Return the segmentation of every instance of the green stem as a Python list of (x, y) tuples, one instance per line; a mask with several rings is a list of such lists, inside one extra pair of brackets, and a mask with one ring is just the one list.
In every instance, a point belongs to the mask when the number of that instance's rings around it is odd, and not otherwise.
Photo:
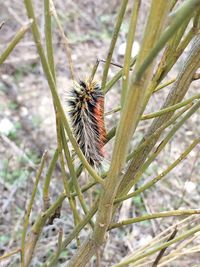
[(112, 113), (116, 113), (121, 110), (121, 107), (116, 107), (118, 108), (115, 108), (112, 110), (105, 113), (104, 116), (108, 116), (114, 114)]
[(58, 241), (58, 245), (56, 253), (56, 257), (58, 257), (60, 255), (62, 248), (63, 233), (63, 230), (61, 229), (59, 229)]
[[(200, 56), (200, 40), (199, 36), (194, 38), (191, 49), (176, 80), (171, 91), (169, 93), (164, 103), (163, 108), (173, 105), (181, 101), (185, 95), (188, 90), (195, 73), (199, 66)], [(144, 163), (153, 147), (154, 147), (160, 135), (156, 138), (152, 139), (152, 142), (151, 142), (132, 158), (132, 161), (129, 166), (124, 176), (119, 188), (118, 193), (124, 195), (128, 192), (133, 185), (135, 179), (132, 178), (136, 176), (140, 170), (143, 172)], [(155, 118), (144, 138), (139, 145), (140, 146), (148, 137), (169, 120), (172, 116), (174, 112), (170, 112), (163, 115), (159, 117)], [(197, 107), (198, 103), (193, 106)]]
[[(113, 89), (113, 87), (118, 80), (122, 77), (123, 71), (124, 70), (120, 70), (110, 81), (106, 84), (104, 92), (105, 92), (105, 95), (112, 87)], [(133, 66), (134, 66), (134, 65), (136, 61), (136, 57), (132, 59), (131, 58), (131, 62), (129, 68)]]
[[(197, 32), (197, 30), (193, 28), (191, 28), (189, 32), (188, 32), (184, 38), (180, 43), (176, 49), (175, 53), (174, 50), (170, 51), (170, 53), (167, 53), (164, 55), (166, 59), (166, 63), (163, 69), (162, 68), (160, 74), (159, 79), (156, 80), (159, 82), (164, 78), (174, 65), (177, 61), (180, 56), (181, 56), (183, 52)], [(168, 52), (168, 51), (169, 50), (165, 51)]]
[(0, 65), (6, 60), (15, 47), (20, 41), (23, 37), (30, 27), (32, 23), (32, 20), (29, 20), (31, 21), (27, 24), (23, 26), (22, 27), (15, 35), (12, 39), (8, 46), (7, 47), (2, 53), (0, 56)]
[(133, 224), (138, 222), (142, 222), (142, 221), (154, 219), (166, 217), (176, 216), (191, 215), (196, 214), (200, 214), (200, 210), (196, 209), (198, 210), (193, 209), (189, 209), (187, 210), (177, 210), (161, 212), (159, 213), (147, 214), (140, 217), (132, 218), (125, 220), (124, 220), (120, 222), (111, 224), (109, 228), (109, 230), (121, 227), (126, 225)]
[[(188, 20), (186, 20), (186, 21), (183, 25), (177, 32), (169, 41), (162, 56), (161, 60), (151, 82), (145, 97), (144, 110), (152, 94), (158, 85), (160, 83), (170, 70), (177, 61), (179, 57), (180, 57), (184, 50), (187, 46), (194, 36), (196, 31), (192, 28), (186, 35), (186, 38), (185, 36), (182, 42), (180, 37), (184, 37), (180, 34), (184, 34), (183, 30), (186, 26), (188, 22)], [(177, 34), (178, 36), (180, 38), (177, 38)]]
[(53, 171), (55, 167), (56, 163), (58, 159), (59, 154), (59, 150), (57, 149), (56, 149), (53, 157), (51, 161), (48, 169), (47, 172), (44, 182), (43, 189), (43, 197), (44, 207), (44, 211), (48, 209), (50, 205), (49, 188), (51, 179)]
[(113, 127), (107, 134), (106, 137), (106, 142), (105, 140), (106, 144), (108, 142), (115, 136), (117, 127)]
[[(77, 195), (82, 208), (85, 214), (89, 213), (88, 212), (88, 209), (83, 196), (82, 192), (78, 183), (77, 177), (76, 174), (72, 160), (70, 153), (69, 148), (64, 135), (64, 129), (62, 129), (62, 139), (64, 151), (68, 166), (72, 180), (72, 182), (76, 192), (76, 196)], [(93, 229), (94, 224), (91, 220), (90, 224)]]
[(19, 248), (15, 249), (10, 252), (5, 253), (1, 256), (0, 257), (0, 261), (2, 261), (20, 252), (21, 254), (21, 250), (22, 249)]
[(166, 43), (183, 23), (183, 20), (187, 19), (200, 5), (200, 4), (199, 0), (186, 0), (182, 5), (180, 9), (177, 11), (171, 24), (164, 32), (161, 36), (160, 39), (155, 45), (149, 53), (148, 55), (140, 67), (137, 71), (135, 79), (137, 81), (139, 80), (144, 72), (155, 57), (158, 53), (164, 46)]
[[(91, 219), (94, 215), (96, 212), (98, 207), (96, 202), (94, 205), (88, 213), (80, 223), (76, 225), (76, 226), (73, 230), (65, 240), (63, 240), (61, 250), (61, 253), (67, 246), (79, 233)], [(56, 266), (56, 265), (59, 255), (55, 254), (53, 254), (50, 259), (49, 263), (45, 266), (49, 267), (53, 267)], [(44, 267), (43, 265), (42, 267)]]
[[(156, 112), (148, 114), (145, 114), (141, 116), (141, 120), (146, 120), (161, 116), (162, 115), (169, 112), (174, 111), (183, 107), (189, 104), (195, 100), (200, 98), (200, 94), (198, 94), (186, 100), (176, 104), (160, 110)], [(122, 107), (118, 107), (106, 113), (105, 116), (107, 116), (117, 112), (122, 109), (120, 108)], [(174, 80), (173, 81), (174, 83)]]
[[(81, 192), (84, 193), (85, 192), (92, 187), (98, 183), (95, 182), (91, 182), (81, 188)], [(74, 192), (72, 194), (73, 197), (77, 196), (77, 194), (78, 193)]]
[[(56, 85), (56, 76), (55, 69), (53, 48), (52, 37), (52, 30), (51, 15), (50, 4), (50, 0), (44, 0), (45, 16), (45, 31), (46, 45), (47, 59), (51, 73), (55, 83)], [(53, 99), (54, 108), (56, 119), (56, 126), (57, 136), (58, 150), (61, 150), (60, 129), (62, 123), (60, 119), (60, 116), (55, 104), (55, 102)]]
[(143, 115), (141, 118), (141, 120), (145, 120), (150, 119), (161, 116), (162, 115), (169, 112), (174, 111), (183, 107), (189, 104), (195, 100), (195, 99), (199, 99), (200, 98), (200, 94), (198, 94), (186, 100), (176, 104), (160, 110), (160, 111), (149, 114)]
[(62, 204), (62, 203), (66, 197), (66, 193), (62, 193), (57, 199), (51, 206), (51, 207), (40, 215), (39, 216), (36, 220), (32, 228), (27, 241), (26, 244), (25, 262), (24, 266), (27, 267), (29, 266), (31, 261), (34, 250), (41, 233), (44, 226), (46, 222), (55, 212)]
[(64, 43), (64, 46), (68, 62), (69, 66), (70, 73), (72, 81), (73, 80), (75, 80), (74, 68), (72, 59), (71, 54), (71, 50), (69, 44), (68, 38), (66, 36), (64, 31), (62, 27), (58, 16), (53, 2), (52, 0), (49, 0), (51, 5), (51, 11), (54, 17), (56, 22), (62, 38)]
[(26, 235), (29, 223), (29, 220), (31, 212), (34, 202), (35, 197), (37, 190), (39, 181), (43, 170), (47, 155), (47, 152), (45, 152), (42, 157), (41, 163), (37, 174), (36, 177), (34, 185), (33, 190), (30, 201), (28, 205), (24, 220), (22, 233), (21, 246), (21, 267), (27, 266), (25, 264), (25, 258), (26, 240)]
[(107, 78), (109, 68), (112, 58), (113, 52), (115, 47), (119, 32), (121, 25), (123, 21), (124, 16), (126, 9), (126, 5), (127, 7), (128, 0), (122, 0), (121, 3), (119, 10), (119, 12), (116, 20), (116, 24), (114, 29), (113, 34), (110, 45), (106, 61), (104, 68), (102, 80), (102, 82), (101, 86), (103, 91), (105, 91), (105, 89)]
[(184, 108), (170, 119), (170, 120), (166, 122), (154, 132), (146, 138), (145, 138), (144, 142), (139, 145), (135, 150), (128, 155), (127, 160), (128, 162), (131, 158), (135, 157), (146, 147), (154, 140), (158, 140), (157, 139), (164, 130), (171, 125), (173, 125), (180, 116), (188, 110), (191, 107), (187, 106)]
[(35, 222), (32, 228), (32, 230), (35, 234), (39, 234), (42, 228), (42, 227), (45, 223), (48, 218), (50, 218), (50, 217), (57, 209), (62, 203), (67, 196), (66, 193), (62, 193), (56, 200), (49, 208), (49, 209), (42, 213)]
[(200, 227), (199, 225), (195, 227), (194, 227), (191, 229), (180, 235), (176, 238), (165, 243), (156, 247), (156, 248), (151, 249), (148, 251), (147, 249), (147, 252), (141, 254), (141, 255), (133, 257), (133, 258), (126, 260), (118, 264), (113, 265), (112, 267), (123, 267), (127, 266), (131, 263), (133, 263), (139, 261), (141, 259), (146, 258), (146, 257), (151, 255), (155, 253), (180, 241), (184, 240), (190, 236), (200, 231)]
[(131, 59), (132, 48), (134, 39), (137, 21), (138, 17), (139, 9), (141, 2), (140, 0), (135, 0), (134, 3), (132, 10), (131, 15), (129, 26), (129, 30), (128, 32), (126, 50), (124, 60), (124, 65), (122, 75), (123, 79), (122, 80), (122, 84), (121, 103), (122, 108), (124, 103), (126, 92), (128, 88), (129, 80), (129, 75)]
[(95, 64), (92, 69), (91, 72), (89, 79), (89, 81), (91, 81), (92, 82), (96, 73), (97, 69), (99, 65), (100, 61), (97, 59)]
[(149, 182), (142, 186), (138, 189), (132, 193), (131, 193), (127, 195), (116, 199), (115, 203), (118, 203), (127, 199), (134, 197), (142, 192), (143, 192), (151, 187), (156, 183), (162, 179), (164, 177), (179, 164), (182, 160), (186, 158), (186, 157), (192, 150), (200, 141), (200, 138), (194, 140), (192, 144), (184, 151), (178, 159), (171, 164), (168, 168), (153, 179)]
[[(183, 124), (184, 124), (186, 120), (196, 112), (200, 106), (200, 101), (194, 105), (186, 114), (170, 131), (167, 135), (161, 142), (152, 154), (150, 154), (146, 162), (142, 165), (137, 173), (133, 176), (132, 177), (130, 184), (129, 183), (130, 188), (137, 183), (138, 183), (141, 178), (142, 175), (149, 166), (158, 155), (163, 149), (169, 141)], [(158, 136), (160, 136), (160, 134), (157, 135), (151, 138), (151, 136), (149, 142), (148, 139), (146, 141), (148, 142), (144, 148), (146, 147), (154, 141), (152, 140), (157, 140)], [(142, 149), (137, 149), (135, 153), (134, 151), (132, 157), (138, 156), (140, 152), (143, 151), (143, 143), (140, 145)], [(178, 114), (173, 117), (175, 118), (179, 116), (179, 114)], [(160, 130), (158, 129), (155, 133)], [(164, 127), (165, 123), (163, 126), (160, 127)], [(170, 119), (173, 120), (173, 119), (174, 118)]]
[(71, 197), (71, 196), (68, 180), (66, 176), (66, 174), (63, 155), (61, 152), (60, 154), (61, 171), (62, 175), (63, 183), (65, 191), (65, 193), (67, 196), (69, 201), (70, 207), (72, 211), (74, 219), (74, 224), (77, 225), (81, 220), (80, 216), (77, 209), (75, 199)]
[(154, 93), (162, 89), (175, 82), (176, 80), (176, 78), (172, 79), (156, 87), (157, 88), (153, 91)]
[(53, 58), (54, 53), (53, 52), (52, 35), (51, 17), (50, 8), (50, 4), (49, 0), (44, 0), (45, 18), (45, 31), (46, 45), (47, 57), (49, 66), (51, 70), (52, 75), (54, 79), (55, 82), (56, 80), (55, 69), (54, 60), (54, 56)]

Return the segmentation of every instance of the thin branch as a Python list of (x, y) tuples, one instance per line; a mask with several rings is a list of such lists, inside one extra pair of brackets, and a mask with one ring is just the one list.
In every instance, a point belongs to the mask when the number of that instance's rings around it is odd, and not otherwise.
[(22, 26), (20, 30), (18, 31), (12, 39), (11, 41), (6, 48), (2, 53), (0, 56), (0, 65), (5, 61), (16, 46), (24, 36), (26, 32), (27, 32), (30, 27), (32, 23), (32, 20), (30, 20), (26, 25)]
[(6, 253), (1, 256), (0, 257), (0, 261), (2, 261), (20, 252), (21, 252), (21, 248), (16, 248), (18, 249), (15, 249), (10, 252)]
[(144, 110), (152, 94), (156, 88), (164, 78), (174, 65), (182, 54), (185, 49), (189, 43), (195, 35), (197, 31), (194, 27), (189, 31), (183, 39), (183, 41), (181, 41), (184, 33), (188, 24), (189, 24), (190, 18), (189, 16), (189, 21), (187, 18), (185, 21), (174, 36), (170, 39), (165, 49), (163, 54), (156, 71), (150, 84), (147, 90), (147, 92), (145, 98), (143, 110)]
[[(120, 70), (110, 81), (106, 84), (104, 92), (105, 92), (105, 95), (112, 87), (113, 89), (113, 87), (118, 80), (122, 77), (123, 71), (124, 70)], [(136, 57), (132, 59), (131, 60), (129, 68), (131, 68), (136, 62)]]
[[(200, 40), (199, 35), (193, 39), (192, 47), (178, 76), (176, 81), (173, 86), (172, 90), (169, 93), (162, 108), (165, 108), (171, 105), (173, 105), (181, 101), (185, 95), (188, 90), (191, 83), (192, 78), (193, 78), (196, 71), (199, 67), (200, 57)], [(155, 145), (161, 135), (158, 135), (157, 138), (152, 139), (152, 141), (133, 157), (131, 162), (125, 174), (118, 190), (118, 194), (124, 195), (129, 191), (132, 186), (134, 181), (133, 177), (135, 177), (140, 170), (150, 152)], [(143, 139), (140, 143), (139, 146), (143, 144), (148, 137), (169, 120), (172, 116), (174, 112), (169, 112), (157, 118), (155, 118), (148, 131), (145, 135)], [(197, 109), (199, 104), (198, 103), (194, 105)]]
[(191, 229), (178, 236), (178, 237), (163, 244), (158, 246), (155, 248), (151, 249), (148, 251), (142, 254), (143, 255), (136, 256), (127, 260), (125, 260), (118, 264), (111, 266), (114, 267), (121, 267), (126, 266), (131, 263), (133, 263), (139, 261), (139, 260), (144, 258), (153, 254), (178, 242), (184, 240), (195, 233), (200, 231), (200, 227), (199, 225), (195, 227), (194, 227)]
[[(184, 113), (190, 109), (191, 105), (190, 107), (189, 105), (185, 107), (171, 118), (170, 120), (166, 122), (154, 132), (146, 138), (144, 142), (139, 145), (138, 146), (135, 150), (128, 155), (127, 160), (128, 161), (133, 158), (137, 155), (147, 146), (152, 142), (153, 142), (153, 140), (157, 139), (164, 130), (175, 123)], [(135, 178), (134, 179), (136, 181), (139, 174), (137, 173)], [(174, 127), (174, 129), (176, 125), (177, 126), (176, 124)], [(176, 131), (172, 132), (175, 133)], [(180, 125), (180, 124), (181, 123), (177, 124)], [(140, 167), (143, 168), (143, 167), (144, 166)], [(178, 129), (177, 127), (176, 130)], [(193, 110), (194, 112), (194, 109)], [(139, 172), (140, 174), (140, 171)]]
[(166, 217), (179, 216), (187, 215), (200, 214), (200, 210), (199, 209), (197, 210), (193, 209), (190, 209), (186, 210), (178, 210), (168, 211), (157, 213), (150, 214), (144, 215), (140, 217), (133, 218), (121, 221), (121, 222), (111, 224), (109, 227), (109, 230), (121, 227), (126, 225), (133, 224), (135, 223), (153, 219)]
[[(152, 267), (157, 267), (157, 266), (159, 262), (163, 256), (167, 248), (163, 248), (159, 253), (152, 265)], [(175, 238), (176, 234), (177, 234), (178, 230), (176, 227), (170, 236), (167, 241), (169, 241)]]
[[(96, 202), (93, 206), (88, 213), (79, 224), (76, 225), (76, 226), (73, 230), (68, 236), (62, 243), (62, 247), (61, 251), (63, 251), (67, 246), (79, 233), (91, 219), (94, 215), (96, 212), (98, 207)], [(51, 257), (49, 261), (46, 266), (49, 267), (53, 267), (55, 266), (58, 259), (59, 255), (58, 255), (54, 253)], [(44, 267), (43, 265), (42, 267)]]
[(75, 80), (74, 68), (72, 59), (71, 54), (71, 47), (70, 49), (68, 38), (66, 36), (62, 27), (58, 16), (53, 2), (54, 1), (50, 0), (51, 6), (51, 11), (55, 19), (58, 26), (58, 28), (62, 38), (63, 38), (64, 46), (68, 61), (71, 77), (72, 80)]
[(185, 159), (187, 155), (191, 152), (193, 148), (199, 144), (200, 140), (200, 138), (196, 139), (195, 139), (189, 147), (181, 154), (179, 158), (175, 161), (164, 171), (154, 178), (149, 182), (142, 186), (138, 189), (132, 193), (129, 194), (121, 197), (115, 200), (116, 203), (120, 202), (137, 195), (153, 186), (153, 185), (159, 181), (164, 177), (172, 170), (183, 160)]
[[(142, 115), (141, 118), (141, 120), (146, 120), (161, 116), (162, 115), (169, 112), (174, 111), (183, 107), (189, 104), (195, 100), (200, 98), (200, 94), (198, 94), (186, 100), (176, 104), (160, 110), (156, 112), (151, 113)], [(117, 112), (121, 110), (121, 107), (118, 107), (106, 113), (105, 112), (105, 116), (107, 116)]]
[(108, 116), (113, 114), (116, 113), (121, 110), (121, 107), (116, 107), (118, 108), (115, 108), (112, 110), (105, 113), (104, 116)]
[(57, 149), (56, 149), (53, 157), (48, 168), (46, 176), (44, 182), (43, 189), (43, 193), (44, 211), (48, 209), (50, 206), (50, 205), (49, 188), (52, 175), (53, 172), (57, 161), (58, 159), (59, 154), (59, 150)]
[(156, 112), (150, 114), (146, 114), (142, 115), (141, 120), (145, 120), (150, 119), (161, 116), (166, 113), (173, 111), (174, 111), (183, 107), (189, 104), (195, 100), (200, 98), (200, 94), (198, 94), (188, 99), (174, 105), (167, 107)]
[(47, 57), (49, 66), (51, 70), (52, 75), (54, 79), (54, 81), (56, 81), (55, 66), (54, 61), (54, 57), (52, 39), (52, 27), (51, 18), (50, 5), (50, 1), (48, 0), (44, 0), (45, 16), (45, 31), (46, 45)]
[(194, 215), (193, 215), (186, 217), (186, 218), (179, 221), (177, 221), (169, 227), (160, 233), (158, 234), (152, 239), (143, 246), (138, 249), (137, 248), (134, 252), (134, 256), (139, 255), (146, 252), (147, 250), (161, 244), (161, 242), (166, 242), (166, 239), (170, 237), (171, 233), (174, 229), (174, 228), (178, 228), (180, 233), (183, 229), (183, 231), (188, 228), (188, 226), (196, 222), (194, 221), (198, 221), (198, 216)]
[(175, 82), (176, 80), (176, 78), (174, 78), (156, 87), (156, 89), (152, 92), (154, 93), (161, 90), (162, 89)]
[(101, 60), (97, 59), (95, 64), (92, 69), (89, 79), (89, 81), (91, 81), (92, 82), (96, 73), (97, 69), (99, 65), (100, 61)]
[(68, 180), (66, 176), (65, 166), (64, 161), (63, 153), (60, 153), (60, 158), (61, 170), (63, 182), (64, 187), (66, 195), (67, 195), (69, 201), (70, 207), (72, 211), (74, 219), (74, 224), (77, 225), (81, 220), (81, 218), (79, 214), (77, 209), (75, 200), (71, 197), (71, 196)]
[(33, 190), (30, 201), (28, 205), (24, 220), (23, 227), (21, 242), (21, 261), (22, 267), (26, 266), (25, 262), (26, 244), (26, 235), (29, 223), (29, 220), (32, 208), (33, 208), (34, 201), (37, 190), (38, 184), (43, 170), (47, 155), (47, 151), (46, 153), (45, 151), (42, 157), (41, 163), (37, 174), (36, 177)]
[(116, 24), (114, 28), (113, 34), (110, 45), (108, 53), (106, 60), (106, 65), (105, 63), (103, 74), (101, 87), (104, 92), (105, 89), (107, 78), (109, 68), (113, 53), (116, 43), (119, 33), (120, 28), (122, 23), (128, 1), (129, 0), (122, 0), (121, 3), (119, 10), (119, 12), (116, 20)]
[(128, 88), (129, 82), (129, 74), (131, 59), (132, 48), (135, 35), (136, 27), (139, 11), (140, 6), (141, 2), (140, 0), (136, 0), (133, 5), (130, 21), (128, 34), (127, 37), (127, 42), (125, 54), (124, 59), (124, 64), (122, 76), (123, 77), (122, 82), (121, 102), (121, 104), (122, 108), (125, 98), (126, 93)]
[[(73, 185), (76, 191), (76, 193), (78, 197), (79, 201), (84, 212), (86, 214), (88, 213), (88, 209), (83, 196), (79, 185), (78, 182), (76, 174), (70, 153), (69, 148), (64, 135), (64, 129), (62, 129), (62, 140), (64, 151), (65, 156), (67, 161), (68, 166), (72, 180)], [(92, 229), (94, 225), (92, 221), (90, 221), (90, 222)]]
[[(95, 182), (91, 182), (87, 184), (81, 188), (81, 192), (84, 193), (85, 192), (92, 187), (98, 183)], [(78, 193), (74, 192), (72, 194), (73, 197), (77, 196), (77, 194)]]
[[(110, 65), (112, 65), (118, 67), (122, 69), (123, 67), (123, 65), (112, 61), (111, 60)], [(100, 62), (106, 63), (106, 60), (103, 59), (99, 59)], [(129, 70), (131, 70), (133, 69), (129, 67)], [(130, 64), (129, 65), (130, 67)]]
[(135, 79), (137, 82), (141, 77), (141, 76), (155, 57), (158, 53), (164, 46), (166, 43), (177, 30), (183, 23), (183, 20), (188, 19), (188, 16), (192, 16), (191, 15), (200, 5), (200, 4), (199, 0), (186, 0), (182, 5), (178, 11), (174, 14), (174, 19), (171, 24), (164, 32), (161, 36), (160, 39), (155, 45), (149, 53), (147, 57), (137, 71)]
[(56, 256), (57, 257), (60, 255), (62, 248), (63, 232), (63, 230), (61, 229), (59, 229), (58, 239), (58, 243), (57, 247)]
[(49, 209), (39, 215), (39, 216), (36, 220), (32, 228), (27, 241), (25, 245), (25, 254), (24, 266), (27, 267), (28, 267), (31, 261), (36, 245), (41, 233), (44, 226), (46, 222), (55, 212), (62, 204), (62, 203), (66, 197), (66, 193), (62, 193), (57, 199), (50, 207)]
[[(170, 50), (169, 54), (167, 49), (166, 52), (163, 56), (166, 61), (160, 69), (158, 69), (158, 73), (159, 79), (157, 76), (156, 79), (159, 82), (164, 78), (174, 65), (177, 61), (180, 56), (181, 56), (185, 49), (191, 41), (193, 37), (197, 34), (197, 30), (193, 28), (191, 28), (184, 38), (176, 48), (176, 51)], [(154, 91), (154, 88), (153, 89)]]

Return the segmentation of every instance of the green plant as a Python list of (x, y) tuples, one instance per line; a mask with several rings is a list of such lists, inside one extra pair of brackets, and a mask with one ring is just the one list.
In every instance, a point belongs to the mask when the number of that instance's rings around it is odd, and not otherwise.
[[(45, 0), (45, 27), (46, 47), (43, 47), (33, 5), (31, 0), (24, 0), (26, 10), (31, 23), (32, 33), (42, 65), (52, 96), (56, 118), (57, 140), (57, 147), (49, 166), (45, 177), (43, 191), (43, 209), (38, 214), (27, 238), (27, 232), (31, 211), (34, 203), (38, 185), (46, 160), (46, 153), (44, 153), (36, 178), (33, 192), (28, 205), (23, 227), (21, 247), (21, 267), (29, 266), (44, 226), (54, 215), (67, 197), (74, 220), (74, 228), (66, 238), (62, 232), (59, 233), (57, 250), (48, 259), (44, 266), (56, 266), (59, 257), (72, 240), (76, 240), (79, 246), (79, 233), (86, 225), (90, 226), (91, 231), (89, 236), (73, 256), (67, 266), (85, 266), (95, 254), (98, 260), (99, 251), (104, 244), (107, 232), (115, 228), (155, 218), (200, 214), (200, 210), (193, 209), (168, 211), (145, 215), (118, 222), (114, 221), (114, 216), (118, 211), (119, 203), (129, 198), (134, 198), (139, 208), (141, 203), (141, 194), (154, 185), (177, 166), (200, 142), (200, 137), (195, 138), (184, 152), (162, 172), (150, 181), (145, 183), (131, 193), (128, 192), (141, 180), (144, 173), (181, 127), (200, 107), (199, 93), (187, 100), (182, 101), (191, 84), (200, 65), (199, 11), (200, 5), (200, 0), (186, 0), (175, 12), (173, 8), (176, 1), (163, 1), (152, 0), (150, 11), (139, 54), (135, 60), (131, 59), (131, 52), (137, 23), (140, 1), (134, 1), (129, 26), (126, 51), (123, 68), (108, 82), (108, 73), (113, 53), (125, 13), (128, 1), (124, 0), (121, 3), (105, 65), (102, 80), (102, 89), (106, 94), (122, 76), (121, 107), (116, 111), (120, 111), (120, 118), (115, 128), (108, 133), (106, 141), (115, 138), (111, 162), (107, 173), (101, 174), (90, 166), (78, 145), (73, 135), (58, 94), (57, 90), (51, 27), (51, 14), (55, 17), (60, 32), (65, 43), (67, 55), (70, 63), (72, 78), (74, 77), (68, 42), (58, 18), (52, 1)], [(129, 264), (146, 264), (149, 260), (149, 256), (193, 235), (200, 231), (200, 226), (198, 225), (188, 230), (183, 227), (181, 233), (172, 239), (168, 240), (169, 234), (164, 234), (157, 238), (145, 250), (141, 250), (113, 266), (129, 266)], [(157, 112), (150, 114), (143, 114), (153, 94), (169, 84), (173, 83), (172, 88), (165, 100), (163, 107)], [(64, 191), (52, 204), (49, 189), (52, 177), (57, 161), (60, 165)], [(188, 43), (192, 46), (186, 60), (177, 77), (163, 86), (162, 82), (182, 54)], [(129, 148), (140, 120), (146, 120), (153, 119), (153, 121), (141, 142), (128, 154)], [(93, 205), (90, 208), (84, 193), (97, 185), (101, 187)], [(21, 31), (0, 57), (0, 64), (4, 61), (18, 41), (22, 38)], [(94, 181), (80, 187), (78, 178), (82, 172), (81, 166)], [(76, 171), (69, 143), (71, 144), (82, 164)], [(77, 201), (85, 215), (81, 218), (78, 210)], [(162, 51), (158, 66), (155, 62), (160, 51)], [(134, 66), (134, 71), (130, 73), (130, 66)], [(170, 18), (167, 25), (166, 20)]]

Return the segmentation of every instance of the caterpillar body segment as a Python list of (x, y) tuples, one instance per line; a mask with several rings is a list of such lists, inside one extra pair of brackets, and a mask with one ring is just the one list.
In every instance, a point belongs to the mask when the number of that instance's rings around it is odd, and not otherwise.
[(104, 113), (104, 96), (99, 85), (93, 81), (80, 81), (79, 83), (75, 83), (69, 94), (69, 97), (67, 101), (69, 106), (69, 114), (71, 122), (72, 130), (83, 153), (87, 159), (90, 164), (95, 167), (100, 167), (104, 156), (103, 147), (105, 143), (105, 137), (106, 133), (105, 128), (103, 115)]

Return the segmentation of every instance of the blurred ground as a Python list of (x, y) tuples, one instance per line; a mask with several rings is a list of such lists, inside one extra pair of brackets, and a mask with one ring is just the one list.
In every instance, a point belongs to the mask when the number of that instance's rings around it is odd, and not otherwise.
[[(50, 159), (56, 146), (55, 120), (51, 96), (41, 68), (40, 62), (29, 31), (24, 38), (0, 69), (0, 126), (5, 130), (0, 140), (0, 191), (1, 197), (0, 202), (2, 213), (0, 219), (0, 254), (18, 247), (20, 243), (20, 232), (26, 204), (32, 188), (37, 166), (43, 152), (46, 148)], [(77, 79), (86, 78), (97, 58), (105, 59), (113, 29), (114, 20), (120, 1), (100, 1), (84, 0), (70, 1), (56, 0), (55, 4), (63, 26), (69, 38), (72, 50), (72, 55)], [(155, 212), (183, 207), (188, 208), (199, 208), (200, 194), (200, 165), (199, 148), (195, 148), (183, 162), (162, 181), (144, 195), (143, 199), (137, 198), (134, 202), (128, 201), (122, 206), (119, 217), (121, 219), (149, 212)], [(102, 266), (109, 266), (149, 240), (157, 233), (169, 226), (176, 219), (163, 219), (145, 223), (141, 223), (116, 231), (112, 231), (104, 253)], [(143, 178), (148, 180), (157, 175), (178, 157), (191, 142), (196, 137), (200, 135), (199, 114), (195, 114), (184, 126), (148, 170)], [(22, 1), (0, 1), (1, 20), (5, 20), (5, 24), (0, 33), (0, 52), (3, 50), (14, 34), (27, 20)], [(65, 203), (60, 221), (56, 225), (46, 227), (36, 252), (38, 256), (33, 262), (33, 266), (39, 266), (45, 259), (46, 252), (42, 248), (49, 243), (49, 254), (56, 244), (59, 225), (62, 224), (66, 235), (73, 226), (73, 220)], [(58, 33), (55, 22), (53, 24), (56, 71), (58, 77), (57, 81), (59, 93), (64, 104), (65, 93), (72, 84), (62, 41)], [(119, 101), (120, 81), (106, 97), (106, 112), (118, 106)], [(186, 267), (190, 265), (200, 264), (200, 251), (192, 257), (186, 256), (166, 266), (179, 266)], [(137, 41), (141, 42), (141, 33), (143, 29), (150, 1), (143, 1), (136, 37)], [(123, 24), (113, 61), (121, 63), (122, 59), (118, 54), (118, 49), (125, 39), (128, 26), (127, 22), (130, 12), (130, 7), (127, 12), (127, 18)], [(145, 113), (155, 111), (162, 105), (163, 95), (167, 94), (170, 86), (161, 93), (155, 94)], [(51, 191), (54, 199), (62, 189), (59, 167), (53, 179)], [(34, 1), (40, 26), (43, 30), (44, 21), (42, 1)], [(135, 140), (136, 143), (141, 139), (151, 121), (140, 124)], [(19, 266), (19, 256), (14, 256), (7, 261), (1, 262), (2, 266)], [(42, 194), (40, 185), (32, 219), (41, 207)], [(179, 70), (187, 51), (170, 73), (168, 79), (175, 77)], [(115, 125), (118, 115), (106, 116), (106, 124), (108, 129)], [(186, 97), (194, 95), (199, 88), (199, 81), (194, 81)], [(76, 247), (73, 243), (69, 249), (63, 253), (61, 259), (70, 258)], [(113, 66), (109, 74), (109, 79), (117, 72), (118, 68)], [(97, 79), (101, 78), (103, 66), (101, 63), (97, 73)], [(87, 231), (81, 234), (81, 238), (87, 235)], [(107, 148), (107, 159), (109, 160), (109, 149)], [(200, 244), (198, 237), (195, 242)], [(42, 29), (42, 36), (44, 41), (44, 34)]]

